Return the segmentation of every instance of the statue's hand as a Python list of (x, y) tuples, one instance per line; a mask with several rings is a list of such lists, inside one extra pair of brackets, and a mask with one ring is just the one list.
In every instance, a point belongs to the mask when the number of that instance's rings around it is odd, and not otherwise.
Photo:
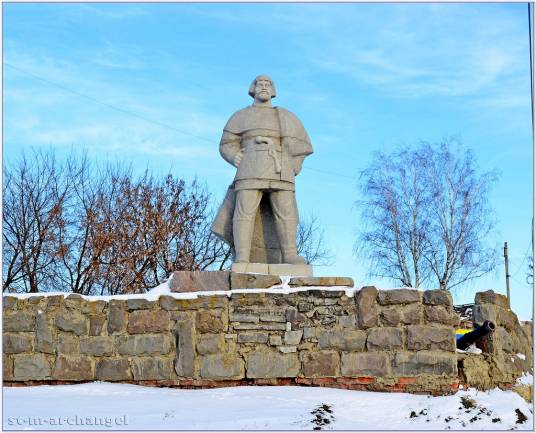
[(241, 162), (243, 158), (243, 152), (241, 149), (236, 155), (234, 158), (233, 165), (238, 168), (239, 167)]

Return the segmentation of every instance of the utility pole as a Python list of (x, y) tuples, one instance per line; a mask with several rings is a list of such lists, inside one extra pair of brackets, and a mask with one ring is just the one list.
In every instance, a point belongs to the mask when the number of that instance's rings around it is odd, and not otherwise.
[(508, 270), (508, 247), (507, 242), (504, 242), (504, 253), (505, 265), (506, 283), (507, 297), (509, 305), (510, 306), (511, 305), (510, 300), (510, 282), (509, 280), (510, 276)]

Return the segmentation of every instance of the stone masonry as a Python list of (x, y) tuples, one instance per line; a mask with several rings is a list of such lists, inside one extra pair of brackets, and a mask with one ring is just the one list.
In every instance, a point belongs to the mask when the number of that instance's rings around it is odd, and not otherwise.
[(230, 296), (208, 295), (190, 299), (180, 299), (171, 295), (162, 295), (157, 302), (141, 299), (86, 300), (79, 295), (59, 296), (34, 296), (24, 299), (8, 296), (3, 297), (3, 360), (4, 384), (68, 383), (97, 380), (181, 387), (210, 387), (255, 384), (327, 386), (350, 389), (419, 392), (446, 394), (456, 392), (458, 385), (457, 358), (455, 350), (455, 327), (458, 321), (449, 292), (402, 289), (379, 292), (375, 287), (365, 287), (348, 297), (345, 291), (311, 289), (284, 294), (263, 292), (245, 293), (230, 292)]

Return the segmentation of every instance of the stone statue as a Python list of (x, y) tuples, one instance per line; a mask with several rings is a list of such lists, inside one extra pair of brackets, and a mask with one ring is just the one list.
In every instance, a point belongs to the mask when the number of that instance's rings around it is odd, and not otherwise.
[(231, 245), (234, 251), (234, 270), (243, 272), (246, 268), (258, 273), (262, 268), (240, 267), (239, 264), (256, 263), (303, 265), (306, 261), (297, 254), (296, 231), (299, 217), (295, 197), (295, 176), (299, 174), (305, 157), (313, 153), (310, 140), (300, 120), (292, 113), (280, 107), (273, 107), (271, 101), (276, 95), (275, 85), (267, 75), (260, 75), (250, 85), (249, 94), (254, 100), (253, 104), (233, 114), (225, 126), (220, 143), (220, 153), (225, 160), (237, 168), (236, 175), (213, 223), (212, 231)]

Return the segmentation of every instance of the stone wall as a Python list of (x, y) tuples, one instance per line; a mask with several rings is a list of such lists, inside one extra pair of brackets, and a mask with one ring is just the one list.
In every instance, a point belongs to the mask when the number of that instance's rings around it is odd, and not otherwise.
[(421, 392), (448, 394), (456, 391), (458, 385), (454, 327), (458, 322), (449, 292), (402, 289), (381, 292), (373, 287), (364, 287), (349, 298), (343, 290), (304, 290), (288, 294), (270, 293), (233, 293), (229, 296), (206, 295), (191, 299), (180, 299), (175, 296), (161, 296), (157, 302), (144, 299), (86, 300), (79, 295), (59, 296), (34, 296), (24, 299), (7, 296), (3, 298), (3, 357), (4, 381), (6, 385), (74, 382), (100, 380), (165, 386), (204, 387), (256, 384), (313, 385), (352, 389)]
[(473, 309), (473, 322), (479, 326), (486, 320), (492, 321), (496, 326), (495, 332), (477, 342), (476, 346), (482, 350), (482, 354), (459, 354), (459, 360), (460, 376), (463, 383), (479, 389), (508, 388), (525, 372), (532, 373), (532, 322), (521, 324), (516, 315), (509, 307), (507, 297), (490, 291), (477, 293), (475, 297), (475, 305)]

